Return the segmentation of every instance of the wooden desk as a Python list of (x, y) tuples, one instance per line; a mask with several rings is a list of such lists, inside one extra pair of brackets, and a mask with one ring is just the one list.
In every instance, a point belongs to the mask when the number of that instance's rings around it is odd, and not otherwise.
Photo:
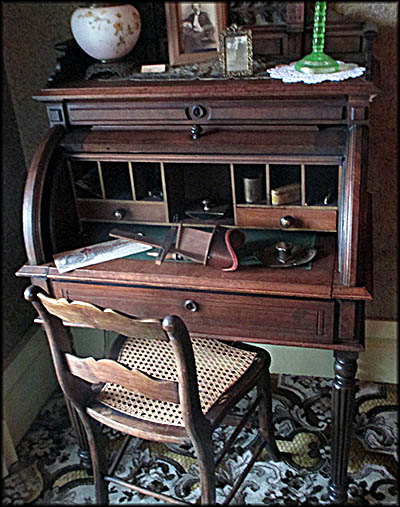
[[(332, 476), (329, 488), (331, 501), (343, 503), (347, 497), (347, 473), (358, 352), (364, 349), (364, 301), (371, 299), (369, 254), (371, 250), (366, 185), (369, 103), (376, 93), (374, 85), (363, 78), (313, 85), (289, 85), (267, 79), (189, 82), (95, 82), (73, 83), (61, 89), (45, 89), (36, 98), (46, 104), (52, 128), (31, 161), (24, 198), (24, 237), (29, 261), (17, 275), (29, 277), (53, 296), (80, 299), (134, 315), (163, 317), (170, 312), (183, 317), (192, 334), (217, 338), (333, 350), (335, 378), (333, 383), (332, 428)], [(244, 267), (233, 273), (191, 263), (165, 262), (157, 267), (152, 261), (120, 259), (63, 274), (59, 273), (52, 262), (52, 254), (89, 244), (95, 229), (115, 226), (115, 223), (169, 226), (176, 214), (181, 222), (187, 222), (186, 205), (218, 187), (220, 197), (230, 209), (222, 225), (245, 228), (279, 229), (284, 233), (281, 217), (289, 215), (293, 230), (316, 233), (317, 258), (312, 262), (312, 269), (274, 269), (260, 266)], [(269, 193), (284, 175), (297, 173), (302, 190), (301, 202), (280, 207), (270, 205)], [(250, 166), (260, 171), (265, 185), (265, 197), (260, 205), (246, 204), (240, 182)], [(75, 173), (84, 166), (100, 175), (100, 194), (94, 199), (77, 193)], [(107, 171), (128, 174), (124, 190), (132, 184), (129, 200), (111, 198), (107, 188)], [(151, 189), (143, 186), (147, 176), (161, 187), (162, 201), (150, 204), (145, 193)], [(336, 201), (325, 206), (317, 201), (332, 189)], [(87, 447), (71, 411), (82, 450)], [(190, 133), (194, 125), (203, 129), (197, 140)], [(309, 175), (314, 175), (314, 183), (308, 183)], [(92, 236), (83, 236), (89, 227)]]

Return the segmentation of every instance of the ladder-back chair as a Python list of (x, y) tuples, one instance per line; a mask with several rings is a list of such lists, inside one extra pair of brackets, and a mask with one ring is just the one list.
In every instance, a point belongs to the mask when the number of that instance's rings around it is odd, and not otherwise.
[[(38, 287), (30, 286), (25, 292), (25, 298), (33, 303), (44, 325), (58, 381), (63, 392), (76, 410), (82, 423), (89, 445), (97, 503), (108, 503), (108, 482), (118, 484), (165, 501), (184, 504), (188, 502), (133, 485), (114, 475), (123, 453), (118, 454), (108, 470), (98, 423), (127, 434), (123, 450), (132, 436), (147, 440), (167, 443), (193, 445), (199, 464), (202, 503), (215, 504), (215, 469), (257, 406), (259, 407), (259, 427), (262, 439), (251, 460), (232, 489), (224, 503), (230, 501), (264, 447), (272, 459), (277, 459), (279, 453), (274, 438), (273, 431), (269, 371), (270, 355), (263, 349), (247, 345), (233, 346), (218, 340), (190, 337), (182, 318), (170, 315), (162, 319), (137, 319), (109, 309), (102, 309), (85, 302), (50, 298)], [(108, 359), (78, 358), (74, 351), (71, 332), (65, 324), (89, 327), (118, 333)], [(212, 432), (222, 422), (228, 411), (255, 387), (257, 391), (256, 399), (227, 442), (219, 457), (215, 460), (212, 443)]]

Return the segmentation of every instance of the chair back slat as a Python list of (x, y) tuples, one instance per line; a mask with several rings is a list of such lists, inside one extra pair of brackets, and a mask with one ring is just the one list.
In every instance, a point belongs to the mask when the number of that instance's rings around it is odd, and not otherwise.
[(161, 321), (157, 319), (136, 319), (133, 317), (128, 317), (108, 308), (103, 310), (89, 303), (77, 301), (70, 302), (64, 298), (56, 299), (51, 298), (39, 292), (38, 296), (47, 311), (63, 320), (74, 324), (90, 326), (91, 327), (109, 331), (113, 331), (128, 337), (138, 337), (150, 339), (157, 339), (166, 341), (170, 340), (162, 327)]
[(175, 403), (179, 403), (179, 387), (177, 382), (157, 379), (138, 370), (130, 370), (121, 364), (113, 360), (107, 359), (103, 359), (97, 360), (92, 357), (84, 358), (80, 358), (68, 353), (65, 356), (71, 373), (76, 376), (88, 382), (93, 383), (106, 382), (115, 383), (124, 387), (129, 390), (138, 392), (152, 399), (160, 400)]

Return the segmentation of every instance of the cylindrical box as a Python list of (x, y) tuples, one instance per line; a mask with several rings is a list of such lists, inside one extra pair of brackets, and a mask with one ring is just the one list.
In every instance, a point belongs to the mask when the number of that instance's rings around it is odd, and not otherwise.
[(256, 203), (262, 201), (262, 181), (261, 177), (244, 177), (243, 179), (244, 191), (244, 195), (246, 203)]

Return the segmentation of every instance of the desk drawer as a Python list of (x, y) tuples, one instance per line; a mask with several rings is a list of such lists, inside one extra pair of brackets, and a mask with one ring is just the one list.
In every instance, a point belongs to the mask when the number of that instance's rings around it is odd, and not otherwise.
[(102, 200), (76, 199), (81, 220), (102, 220), (119, 222), (115, 215), (117, 209), (122, 215), (122, 221), (151, 222), (166, 222), (166, 212), (164, 202), (146, 201), (137, 202), (120, 200)]
[(293, 342), (320, 343), (333, 343), (334, 301), (301, 300), (255, 296), (239, 295), (130, 287), (120, 287), (53, 282), (56, 297), (63, 297), (91, 302), (103, 307), (110, 307), (123, 312), (140, 317), (151, 317), (162, 318), (168, 314), (176, 314), (183, 318), (190, 332), (217, 338), (239, 339), (272, 343)]
[(258, 207), (254, 205), (252, 207), (238, 206), (236, 208), (237, 225), (243, 227), (254, 227), (274, 229), (282, 229), (280, 219), (289, 215), (292, 219), (292, 224), (289, 229), (297, 229), (325, 231), (337, 231), (337, 209), (314, 209), (311, 207), (289, 207), (278, 206), (275, 208)]
[(67, 103), (67, 113), (70, 124), (76, 126), (92, 125), (97, 126), (160, 125), (175, 125), (191, 123), (210, 124), (216, 123), (241, 125), (251, 123), (267, 124), (284, 122), (309, 123), (307, 122), (342, 121), (346, 118), (346, 106), (343, 100), (334, 98), (328, 99), (298, 100), (294, 99), (264, 100), (244, 100), (233, 102), (229, 100), (222, 100), (214, 101), (206, 98), (193, 101), (189, 98), (186, 100), (166, 103), (162, 102), (127, 102), (115, 100), (107, 102), (99, 100), (83, 101), (72, 101)]

